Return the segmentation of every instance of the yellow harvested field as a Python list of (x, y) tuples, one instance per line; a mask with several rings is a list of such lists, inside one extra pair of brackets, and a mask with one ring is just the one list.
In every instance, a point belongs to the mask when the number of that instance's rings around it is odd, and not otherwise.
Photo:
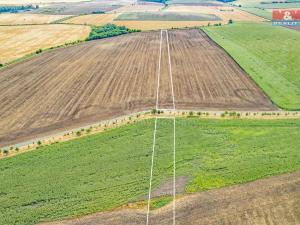
[(164, 7), (163, 4), (158, 4), (144, 3), (146, 4), (130, 5), (124, 6), (114, 10), (112, 12), (118, 13), (131, 12), (155, 12), (159, 11)]
[(104, 25), (108, 23), (112, 23), (113, 21), (119, 14), (92, 14), (90, 15), (84, 15), (72, 18), (64, 21), (63, 23), (80, 24), (97, 25), (97, 26)]
[(266, 20), (262, 18), (246, 12), (238, 9), (234, 7), (226, 6), (225, 7), (221, 6), (178, 6), (174, 5), (176, 6), (169, 6), (166, 11), (171, 12), (191, 12), (196, 13), (213, 14), (219, 17), (223, 20), (227, 22), (230, 18), (231, 19), (235, 21), (253, 21), (257, 22), (260, 21), (264, 21)]
[(82, 39), (86, 38), (89, 34), (91, 28), (87, 26), (72, 25), (56, 24), (52, 24), (50, 25), (42, 25), (10, 26), (0, 26), (0, 63), (6, 63), (22, 57), (26, 55), (34, 52), (39, 49), (42, 49), (60, 45), (65, 43)]
[(24, 14), (19, 13), (15, 14), (0, 14), (0, 25), (13, 25), (36, 24), (41, 24), (50, 23), (56, 20), (58, 20), (66, 17), (69, 15), (55, 15), (35, 14)]
[(132, 29), (149, 30), (165, 29), (180, 28), (188, 27), (205, 26), (209, 23), (212, 25), (214, 24), (223, 23), (222, 21), (114, 21), (115, 24), (119, 26), (125, 26)]

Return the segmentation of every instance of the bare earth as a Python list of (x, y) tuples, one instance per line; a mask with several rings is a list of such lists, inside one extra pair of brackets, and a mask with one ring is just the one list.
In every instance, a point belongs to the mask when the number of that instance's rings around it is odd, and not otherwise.
[[(130, 113), (151, 109), (155, 107), (156, 97), (158, 63), (160, 48), (160, 32), (148, 32), (128, 35), (86, 43), (79, 45), (44, 53), (38, 56), (9, 67), (0, 71), (0, 128), (0, 147), (33, 139), (103, 120)], [(177, 109), (213, 110), (217, 109), (226, 110), (272, 110), (276, 109), (264, 94), (233, 60), (201, 31), (197, 30), (178, 30), (168, 32), (170, 51), (170, 57), (172, 64), (175, 98)], [(163, 31), (162, 38), (161, 79), (159, 99), (159, 108), (170, 108), (171, 103), (170, 92), (171, 85), (168, 71), (167, 32)]]
[[(223, 224), (254, 225), (268, 225), (272, 224), (285, 225), (293, 225), (300, 224), (300, 172), (293, 172), (295, 173), (286, 174), (249, 183), (195, 194), (181, 198), (176, 201), (176, 224), (181, 225), (219, 225)], [(57, 222), (45, 223), (44, 225), (135, 225), (144, 225), (146, 220), (146, 210), (121, 209), (115, 211), (98, 213), (74, 219)], [(150, 212), (149, 224), (156, 224), (163, 225), (172, 224), (172, 204), (166, 205), (166, 207)]]

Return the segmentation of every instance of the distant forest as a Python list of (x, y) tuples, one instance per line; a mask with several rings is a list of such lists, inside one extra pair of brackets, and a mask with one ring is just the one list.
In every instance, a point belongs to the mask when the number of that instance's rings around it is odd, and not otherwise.
[[(154, 2), (166, 4), (168, 3), (168, 0), (141, 0), (139, 1), (148, 2)], [(232, 2), (236, 0), (218, 0), (216, 1), (225, 2)], [(184, 2), (184, 0), (181, 1)]]
[(24, 5), (20, 6), (0, 6), (0, 13), (15, 13), (19, 11), (24, 11), (38, 8), (38, 6), (28, 5), (24, 6)]

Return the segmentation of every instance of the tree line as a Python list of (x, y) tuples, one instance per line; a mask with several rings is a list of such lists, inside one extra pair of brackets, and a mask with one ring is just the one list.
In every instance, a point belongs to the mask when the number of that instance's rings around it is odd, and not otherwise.
[(88, 38), (86, 39), (89, 40), (102, 39), (104, 38), (116, 36), (120, 35), (125, 34), (136, 32), (140, 32), (140, 30), (136, 29), (131, 29), (127, 28), (124, 26), (118, 26), (114, 24), (109, 24), (102, 26), (99, 27), (93, 26)]

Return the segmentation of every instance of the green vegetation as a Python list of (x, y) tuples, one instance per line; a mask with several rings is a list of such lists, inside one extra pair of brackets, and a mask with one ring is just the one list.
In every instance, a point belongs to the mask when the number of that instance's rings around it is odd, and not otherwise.
[(118, 26), (114, 24), (108, 24), (106, 25), (98, 27), (94, 26), (93, 26), (88, 38), (86, 39), (89, 40), (102, 39), (104, 38), (116, 36), (126, 34), (135, 32), (139, 32), (140, 30), (133, 29), (129, 29), (124, 26)]
[(167, 0), (166, 3), (169, 4), (197, 4), (204, 3), (213, 2), (217, 2), (214, 0)]
[[(72, 141), (45, 146), (40, 146), (38, 150), (0, 160), (0, 207), (1, 213), (0, 224), (35, 224), (41, 221), (52, 220), (80, 215), (110, 209), (129, 202), (138, 202), (142, 198), (146, 198), (148, 191), (154, 124), (154, 120), (145, 120), (132, 125), (128, 125), (101, 133), (80, 138)], [(185, 176), (191, 178), (185, 190), (189, 192), (201, 191), (249, 181), (272, 175), (300, 169), (300, 138), (300, 120), (267, 120), (263, 121), (249, 120), (215, 120), (191, 118), (187, 119), (176, 119), (176, 169), (177, 176)], [(155, 166), (153, 172), (153, 188), (157, 188), (172, 177), (173, 160), (173, 120), (159, 119), (157, 126), (157, 141), (155, 159)], [(155, 199), (150, 208), (156, 208), (168, 203), (169, 198)]]
[(165, 4), (166, 2), (166, 0), (142, 0), (145, 2), (155, 2)]
[(33, 5), (25, 5), (19, 6), (15, 5), (14, 7), (14, 5), (10, 6), (6, 5), (8, 6), (2, 5), (4, 6), (0, 6), (0, 13), (16, 13), (20, 11), (27, 11), (29, 10), (38, 8), (38, 6), (34, 7)]
[(275, 27), (268, 23), (235, 23), (231, 25), (216, 27), (207, 27), (203, 29), (210, 37), (226, 50), (271, 98), (277, 105), (285, 109), (293, 110), (300, 109), (300, 66), (299, 62), (300, 42), (300, 32), (282, 27)]
[(173, 197), (169, 196), (164, 196), (166, 197), (162, 197), (151, 199), (150, 209), (152, 210), (160, 208), (170, 203), (173, 199)]
[(258, 16), (259, 16), (268, 20), (272, 20), (272, 12), (268, 11), (265, 9), (258, 8), (242, 7), (244, 8), (240, 8), (243, 10), (250, 13), (255, 15)]
[(130, 21), (132, 20), (137, 21), (216, 21), (221, 20), (219, 17), (213, 14), (192, 13), (188, 12), (189, 13), (181, 12), (168, 12), (162, 11), (160, 12), (132, 12), (124, 13), (118, 16), (115, 20)]
[(242, 7), (258, 8), (263, 9), (274, 9), (279, 8), (277, 9), (288, 8), (300, 8), (300, 0), (274, 0), (251, 0), (252, 1), (246, 0), (239, 0), (231, 4)]

